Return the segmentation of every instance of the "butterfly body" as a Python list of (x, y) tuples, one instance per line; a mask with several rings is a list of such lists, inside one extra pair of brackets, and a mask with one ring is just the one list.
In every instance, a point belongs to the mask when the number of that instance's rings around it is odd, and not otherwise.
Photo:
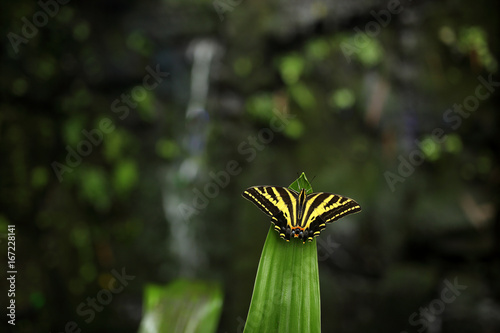
[(268, 186), (255, 186), (247, 189), (242, 193), (243, 197), (254, 203), (258, 207), (267, 215), (271, 217), (271, 221), (274, 225), (275, 230), (279, 233), (280, 237), (288, 241), (293, 237), (298, 238), (305, 242), (306, 240), (311, 241), (325, 228), (327, 223), (333, 222), (346, 215), (360, 211), (361, 209), (358, 203), (352, 199), (334, 194), (322, 192), (307, 194), (304, 188), (299, 192), (284, 187)]

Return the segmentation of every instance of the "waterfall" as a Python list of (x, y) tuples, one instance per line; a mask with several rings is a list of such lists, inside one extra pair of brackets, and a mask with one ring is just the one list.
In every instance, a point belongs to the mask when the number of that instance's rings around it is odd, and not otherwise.
[(194, 194), (192, 188), (206, 173), (205, 151), (210, 117), (206, 107), (209, 90), (211, 66), (214, 58), (218, 54), (219, 46), (215, 41), (207, 39), (198, 39), (191, 42), (185, 54), (192, 62), (189, 100), (185, 115), (185, 130), (177, 140), (183, 147), (183, 154), (178, 161), (170, 166), (166, 173), (166, 180), (162, 191), (163, 207), (169, 228), (168, 252), (175, 255), (179, 264), (178, 271), (181, 276), (195, 276), (197, 271), (206, 265), (207, 260), (206, 255), (196, 240), (196, 232), (204, 214), (188, 215), (182, 211), (179, 207), (192, 207)]

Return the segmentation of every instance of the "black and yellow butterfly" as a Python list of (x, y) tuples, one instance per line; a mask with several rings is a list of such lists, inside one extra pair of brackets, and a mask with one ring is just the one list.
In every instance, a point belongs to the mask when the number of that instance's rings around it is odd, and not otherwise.
[(360, 205), (352, 199), (334, 194), (322, 192), (307, 194), (305, 188), (298, 192), (284, 187), (266, 186), (255, 186), (247, 189), (243, 192), (242, 196), (252, 202), (270, 217), (275, 229), (283, 239), (289, 241), (292, 236), (305, 241), (312, 241), (326, 227), (326, 223), (333, 222), (349, 214), (359, 212), (361, 209)]

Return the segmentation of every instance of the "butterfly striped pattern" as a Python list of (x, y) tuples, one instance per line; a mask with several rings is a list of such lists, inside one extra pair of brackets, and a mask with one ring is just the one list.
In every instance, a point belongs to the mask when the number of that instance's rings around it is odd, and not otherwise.
[(293, 237), (301, 239), (305, 244), (305, 240), (312, 241), (314, 237), (318, 236), (325, 227), (327, 223), (333, 222), (347, 215), (361, 211), (360, 205), (352, 199), (342, 196), (334, 194), (322, 192), (307, 194), (305, 188), (298, 192), (284, 187), (266, 186), (255, 186), (247, 189), (243, 192), (242, 196), (252, 202), (263, 211), (266, 215), (270, 216), (275, 229), (279, 234), (280, 237), (288, 241)]

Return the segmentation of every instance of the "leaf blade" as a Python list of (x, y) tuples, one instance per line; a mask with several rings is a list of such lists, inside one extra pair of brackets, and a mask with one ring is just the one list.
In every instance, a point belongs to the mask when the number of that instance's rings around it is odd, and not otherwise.
[[(251, 302), (245, 326), (244, 333), (263, 332), (321, 332), (320, 309), (319, 278), (316, 240), (303, 244), (299, 239), (293, 239), (289, 242), (280, 239), (277, 233), (271, 225), (264, 245), (258, 268)], [(288, 187), (299, 192), (303, 187), (307, 193), (312, 193), (312, 188), (303, 172), (300, 177)]]

